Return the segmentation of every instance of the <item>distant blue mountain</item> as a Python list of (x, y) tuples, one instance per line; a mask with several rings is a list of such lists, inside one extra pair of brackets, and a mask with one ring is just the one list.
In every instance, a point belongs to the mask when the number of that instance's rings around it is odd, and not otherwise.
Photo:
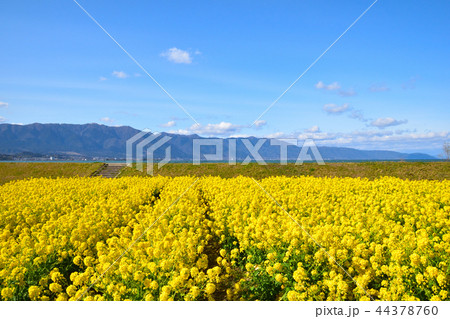
[[(0, 154), (11, 155), (25, 153), (33, 153), (47, 155), (55, 155), (55, 154), (93, 158), (126, 158), (126, 141), (141, 131), (128, 126), (115, 127), (96, 124), (43, 124), (35, 123), (27, 125), (0, 124)], [(432, 160), (436, 158), (427, 154), (419, 153), (408, 154), (391, 151), (365, 150), (337, 147), (318, 147), (319, 151), (324, 160), (344, 161), (363, 160)], [(192, 147), (194, 139), (204, 139), (197, 135), (185, 135), (162, 133), (163, 136), (170, 136), (171, 140), (166, 144), (171, 146), (172, 159), (182, 161), (192, 161)], [(236, 141), (236, 160), (243, 160), (250, 154), (244, 144), (242, 138), (223, 139), (224, 159), (228, 161), (229, 143), (231, 139)], [(272, 146), (267, 140), (259, 149), (259, 153), (264, 160), (279, 160), (280, 146)], [(294, 160), (299, 156), (300, 148), (290, 144), (287, 156), (289, 160)], [(202, 154), (214, 152), (214, 148), (210, 146), (202, 147)], [(164, 149), (161, 148), (155, 152), (155, 157), (164, 157)], [(258, 142), (259, 138), (249, 137), (250, 142), (254, 145)]]

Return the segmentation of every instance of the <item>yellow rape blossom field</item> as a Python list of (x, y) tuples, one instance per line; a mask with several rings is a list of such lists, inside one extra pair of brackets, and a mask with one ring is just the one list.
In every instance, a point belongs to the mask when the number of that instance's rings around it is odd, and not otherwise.
[(372, 180), (356, 178), (272, 177), (256, 181), (248, 177), (223, 178), (217, 177), (125, 177), (116, 179), (82, 178), (33, 179), (13, 182), (0, 186), (0, 287), (2, 300), (370, 300), (450, 300), (450, 181), (412, 181), (389, 177)]

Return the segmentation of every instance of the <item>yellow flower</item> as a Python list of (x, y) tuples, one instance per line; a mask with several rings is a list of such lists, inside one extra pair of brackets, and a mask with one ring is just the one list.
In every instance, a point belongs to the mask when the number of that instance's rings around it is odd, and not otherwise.
[(93, 266), (95, 261), (96, 260), (92, 257), (88, 256), (86, 257), (85, 257), (83, 261), (86, 266), (89, 267)]
[(36, 257), (33, 261), (33, 263), (35, 266), (39, 266), (42, 262), (43, 264), (44, 258), (42, 256), (38, 256), (40, 257)]
[(64, 276), (58, 271), (56, 271), (51, 273), (51, 280), (55, 282), (59, 282), (63, 280), (64, 278)]
[(423, 283), (424, 279), (424, 276), (421, 274), (417, 274), (415, 278), (416, 278), (416, 281), (419, 285)]
[(191, 277), (194, 278), (198, 275), (199, 271), (197, 267), (192, 267), (190, 271)]
[(77, 256), (74, 257), (73, 261), (75, 265), (81, 266), (83, 264), (83, 260), (82, 257), (77, 255)]
[(438, 269), (436, 267), (428, 266), (426, 269), (427, 274), (432, 278), (436, 278), (438, 275)]
[(287, 295), (287, 299), (290, 301), (296, 301), (300, 300), (299, 297), (300, 297), (299, 293), (293, 290), (292, 290), (290, 291), (289, 291)]
[(150, 288), (154, 290), (158, 289), (159, 286), (157, 281), (153, 280), (151, 283)]
[(221, 272), (221, 268), (217, 266), (213, 268), (212, 267), (212, 271), (215, 276), (216, 276), (220, 275)]
[(66, 289), (66, 293), (67, 291), (68, 296), (72, 297), (75, 296), (76, 292), (77, 294), (77, 288), (73, 285), (68, 286)]
[(199, 296), (201, 291), (200, 291), (199, 287), (195, 286), (194, 286), (190, 288), (190, 292), (192, 295), (194, 299), (198, 297)]
[(212, 283), (208, 283), (206, 286), (205, 291), (208, 295), (209, 293), (209, 295), (214, 293), (216, 289), (216, 286)]
[(438, 283), (441, 287), (445, 287), (443, 286), (445, 285), (447, 280), (445, 275), (441, 274), (439, 274), (436, 279)]
[(133, 276), (134, 280), (139, 281), (143, 281), (145, 277), (145, 275), (142, 271), (138, 271), (136, 272), (135, 272)]
[(147, 293), (144, 297), (145, 301), (153, 301), (154, 299), (153, 295), (151, 293)]
[(414, 267), (418, 267), (421, 263), (420, 256), (418, 254), (414, 253), (410, 255), (411, 263), (412, 266)]
[(28, 289), (28, 293), (31, 300), (38, 300), (39, 297), (41, 292), (41, 288), (37, 286), (30, 286)]
[[(416, 300), (428, 296), (448, 300), (448, 261), (450, 257), (450, 236), (447, 223), (450, 212), (450, 183), (449, 179), (412, 181), (391, 177), (382, 177), (371, 180), (363, 178), (317, 178), (309, 176), (259, 178), (258, 182), (281, 205), (282, 209), (249, 177), (224, 178), (209, 176), (200, 178), (194, 187), (188, 188), (197, 178), (187, 176), (173, 177), (150, 177), (124, 177), (119, 179), (83, 178), (32, 179), (7, 183), (0, 186), (0, 220), (8, 222), (0, 228), (0, 277), (2, 300), (22, 298), (37, 300), (75, 300), (97, 279), (96, 288), (82, 298), (89, 300), (192, 300), (221, 298), (230, 300), (261, 299), (262, 295), (250, 288), (261, 283), (261, 272), (277, 281), (280, 298), (291, 300), (357, 300), (364, 295), (361, 289), (355, 289), (345, 274), (336, 267), (335, 261), (345, 266), (361, 287), (380, 300)], [(284, 209), (324, 246), (332, 258), (316, 246), (300, 227), (284, 214)], [(26, 280), (32, 272), (42, 274), (35, 283)], [(132, 249), (118, 260), (124, 249), (134, 243)], [(51, 264), (62, 265), (47, 272), (43, 269)], [(66, 260), (71, 258), (74, 267), (66, 267)], [(145, 231), (158, 218), (158, 222)]]
[(60, 284), (56, 283), (51, 283), (49, 286), (49, 290), (53, 292), (54, 293), (58, 293), (62, 291), (62, 288)]
[(9, 300), (13, 297), (14, 291), (14, 289), (10, 288), (6, 287), (8, 288), (3, 288), (1, 291), (1, 296), (2, 296), (4, 300)]
[(430, 300), (431, 301), (441, 301), (440, 297), (437, 295), (433, 295)]
[(184, 279), (182, 280), (187, 280), (189, 278), (190, 272), (188, 268), (184, 268), (182, 270), (181, 268), (180, 276)]
[(282, 283), (283, 283), (283, 280), (284, 278), (282, 274), (278, 273), (277, 275), (276, 273), (275, 279), (277, 282)]
[[(68, 296), (64, 293), (62, 293), (58, 295), (56, 299), (56, 301), (66, 301), (68, 300)], [(88, 300), (87, 298), (84, 300)]]

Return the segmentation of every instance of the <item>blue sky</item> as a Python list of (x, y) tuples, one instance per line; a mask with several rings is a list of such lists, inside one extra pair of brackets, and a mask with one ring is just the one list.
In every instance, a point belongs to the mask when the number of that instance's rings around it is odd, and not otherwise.
[(450, 97), (450, 24), (448, 20), (450, 1), (397, 1), (379, 0), (252, 128), (248, 127), (374, 1), (150, 1), (78, 1), (189, 113), (199, 125), (185, 113), (71, 0), (0, 2), (0, 38), (2, 45), (0, 52), (0, 121), (6, 123), (102, 123), (108, 125), (128, 125), (136, 128), (211, 136), (253, 136), (312, 138), (320, 145), (439, 153), (444, 141), (449, 141)]

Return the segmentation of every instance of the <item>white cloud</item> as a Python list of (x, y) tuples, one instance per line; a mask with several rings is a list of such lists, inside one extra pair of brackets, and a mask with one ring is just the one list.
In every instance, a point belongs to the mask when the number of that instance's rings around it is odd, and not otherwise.
[(112, 74), (114, 77), (122, 79), (129, 77), (129, 75), (122, 71), (113, 71)]
[(408, 130), (369, 130), (365, 131), (357, 131), (346, 133), (339, 132), (335, 133), (327, 132), (319, 132), (315, 133), (309, 132), (305, 132), (297, 135), (293, 134), (289, 135), (285, 135), (282, 137), (294, 137), (300, 140), (309, 139), (315, 140), (316, 144), (320, 146), (341, 146), (363, 149), (396, 150), (394, 151), (411, 150), (436, 149), (441, 149), (444, 142), (450, 138), (450, 132), (446, 131), (436, 132), (424, 132), (420, 133)]
[(346, 91), (344, 90), (342, 90), (338, 92), (339, 95), (344, 97), (348, 97), (355, 96), (357, 93), (352, 89)]
[(0, 101), (0, 108), (5, 107), (5, 108), (8, 107), (9, 104), (6, 102), (4, 102)]
[(254, 126), (257, 127), (261, 127), (266, 125), (268, 123), (264, 120), (258, 120), (254, 122)]
[(312, 133), (316, 133), (321, 131), (320, 130), (319, 126), (315, 125), (316, 126), (312, 126), (312, 127), (305, 130), (304, 132)]
[(169, 133), (188, 135), (191, 134), (195, 134), (213, 136), (221, 136), (234, 134), (239, 132), (243, 127), (242, 125), (238, 125), (227, 122), (222, 122), (215, 124), (205, 124), (207, 125), (196, 124), (192, 125), (189, 129), (181, 129), (174, 131), (170, 131)]
[(374, 84), (368, 89), (372, 92), (385, 92), (390, 90), (390, 88), (383, 84)]
[(340, 90), (341, 86), (338, 82), (334, 82), (328, 85), (321, 81), (320, 81), (314, 86), (318, 89), (322, 89), (328, 91), (334, 91), (339, 90), (338, 92), (337, 92), (340, 96), (347, 97), (355, 96), (357, 94), (353, 88), (352, 88), (348, 90)]
[(173, 47), (161, 53), (161, 56), (167, 58), (167, 60), (174, 63), (183, 64), (188, 64), (192, 63), (192, 58), (189, 52)]
[(219, 135), (235, 133), (239, 131), (242, 127), (243, 126), (233, 124), (228, 122), (221, 122), (217, 124), (208, 124), (204, 126), (195, 124), (190, 128), (197, 134), (202, 134)]
[(0, 123), (2, 123), (6, 121), (6, 118), (0, 116)]
[(277, 132), (264, 136), (267, 138), (271, 139), (288, 138), (288, 136), (283, 132)]
[(319, 141), (324, 140), (324, 141), (329, 140), (334, 140), (336, 136), (336, 134), (335, 133), (321, 132), (305, 132), (297, 135), (296, 138), (302, 140), (307, 139), (311, 139)]
[(176, 125), (176, 122), (172, 120), (173, 121), (170, 121), (166, 123), (161, 125), (163, 127), (168, 127), (166, 128), (171, 127), (172, 127)]
[(101, 76), (99, 79), (99, 81), (105, 81), (108, 79), (105, 77)]
[[(263, 136), (272, 139), (298, 139), (300, 143), (306, 139), (313, 139), (318, 146), (324, 146), (347, 147), (370, 150), (388, 150), (408, 152), (412, 150), (421, 151), (428, 149), (440, 150), (444, 142), (450, 138), (450, 132), (446, 131), (438, 132), (417, 132), (413, 130), (384, 130), (372, 129), (349, 132), (322, 132), (317, 125), (312, 127), (301, 132), (287, 133), (277, 132)], [(234, 125), (230, 123), (223, 122), (216, 124), (209, 124), (202, 126), (192, 125), (189, 129), (173, 131), (169, 133), (183, 134), (185, 135), (192, 134), (219, 135), (232, 137), (236, 138), (240, 137), (244, 138), (249, 136), (237, 132), (245, 126)]]
[(108, 117), (104, 117), (100, 119), (101, 122), (108, 123), (113, 123), (114, 121), (114, 120)]
[(350, 118), (360, 120), (358, 121), (366, 122), (369, 120), (365, 118), (363, 112), (360, 110), (353, 110), (353, 111), (349, 116)]
[(321, 81), (320, 81), (314, 86), (318, 89), (331, 90), (337, 90), (341, 88), (341, 86), (337, 83), (339, 82), (334, 82), (328, 85), (325, 84)]
[(395, 126), (407, 123), (409, 121), (405, 120), (397, 120), (391, 117), (386, 117), (388, 118), (379, 118), (375, 120), (374, 120), (369, 124), (372, 126), (380, 128), (383, 128), (391, 126)]
[(193, 132), (188, 129), (180, 129), (176, 130), (172, 130), (168, 131), (168, 133), (175, 134), (185, 135), (189, 135), (194, 134)]
[(339, 106), (335, 104), (326, 104), (323, 106), (323, 110), (329, 114), (335, 114), (333, 115), (341, 114), (349, 110), (349, 104), (346, 103), (340, 106)]

